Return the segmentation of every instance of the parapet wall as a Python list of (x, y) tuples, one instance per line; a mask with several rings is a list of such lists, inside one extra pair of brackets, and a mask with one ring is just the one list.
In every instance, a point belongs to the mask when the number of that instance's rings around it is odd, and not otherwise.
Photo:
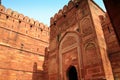
[(48, 47), (49, 45), (49, 27), (48, 27), (42, 23), (41, 23), (21, 14), (17, 12), (12, 10), (13, 9), (6, 9), (4, 6), (0, 5), (0, 64), (1, 62), (0, 69), (0, 80), (34, 80), (38, 80), (43, 78), (43, 67), (42, 67), (44, 59), (45, 47)]
[[(34, 20), (33, 19), (26, 16), (24, 16), (24, 15), (12, 10), (13, 9), (7, 9), (2, 5), (0, 5), (0, 20), (1, 18), (0, 22), (2, 22), (2, 24), (0, 26), (4, 26), (8, 28), (12, 29), (23, 34), (30, 35), (28, 36), (34, 37), (40, 39), (41, 39), (45, 41), (48, 41), (49, 33), (49, 27), (48, 27), (42, 23), (39, 22)], [(46, 38), (44, 40), (44, 35), (45, 36), (47, 37), (47, 40), (45, 40)], [(18, 30), (17, 28), (19, 25), (20, 29)]]
[(70, 1), (69, 1), (68, 5), (66, 5), (62, 8), (64, 9), (60, 9), (59, 12), (54, 15), (54, 17), (51, 17), (50, 22), (51, 26), (53, 23), (54, 25), (56, 21), (62, 17), (65, 17), (67, 12), (73, 8), (74, 7), (78, 7), (78, 2), (79, 4), (80, 0), (72, 0)]

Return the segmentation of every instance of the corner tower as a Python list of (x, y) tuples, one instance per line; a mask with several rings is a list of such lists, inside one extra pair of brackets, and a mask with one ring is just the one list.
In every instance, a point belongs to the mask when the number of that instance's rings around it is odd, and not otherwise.
[[(73, 79), (80, 80), (113, 80), (112, 72), (111, 70), (111, 66), (107, 56), (106, 47), (101, 25), (99, 17), (99, 15), (105, 15), (104, 11), (96, 4), (91, 0), (73, 0), (69, 2), (67, 6), (66, 4), (61, 11), (60, 9), (59, 12), (55, 14), (55, 16), (51, 18), (50, 33), (50, 41), (49, 50), (47, 53), (48, 58), (46, 62), (47, 66), (46, 65), (48, 72), (48, 76), (49, 80), (69, 80)], [(72, 72), (74, 72), (73, 77), (69, 76), (72, 75)]]

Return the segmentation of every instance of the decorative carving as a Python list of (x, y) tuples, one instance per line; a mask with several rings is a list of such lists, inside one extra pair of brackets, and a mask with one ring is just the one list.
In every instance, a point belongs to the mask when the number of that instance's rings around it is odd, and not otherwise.
[(80, 8), (77, 12), (77, 16), (79, 16), (78, 19), (81, 19), (83, 17), (82, 12), (82, 10)]
[(67, 47), (71, 45), (76, 43), (77, 42), (75, 38), (72, 36), (68, 36), (64, 41), (62, 44), (62, 49)]
[(91, 32), (92, 34), (92, 25), (90, 19), (91, 18), (84, 18), (83, 20), (82, 18), (81, 24), (82, 32), (86, 35), (90, 34)]
[(85, 67), (86, 66), (90, 66), (100, 62), (99, 56), (97, 52), (97, 50), (95, 46), (95, 44), (91, 43), (87, 44), (87, 46), (85, 48), (85, 53), (83, 54), (84, 60)]
[[(68, 28), (72, 27), (73, 25), (76, 22), (75, 15), (73, 15), (69, 18), (67, 20), (62, 21), (62, 23), (59, 25), (59, 27), (58, 27), (58, 31), (56, 30), (58, 34), (59, 32), (61, 33), (68, 29)], [(52, 32), (54, 34), (54, 32)], [(60, 31), (58, 32), (58, 31)], [(54, 28), (55, 28), (55, 27)]]
[(77, 16), (73, 15), (68, 19), (68, 22), (69, 26), (73, 25), (76, 21), (75, 17)]

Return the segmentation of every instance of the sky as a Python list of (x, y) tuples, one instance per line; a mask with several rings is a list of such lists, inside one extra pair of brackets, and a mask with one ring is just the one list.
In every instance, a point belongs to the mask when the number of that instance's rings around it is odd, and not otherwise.
[[(34, 20), (38, 20), (39, 22), (44, 23), (44, 24), (49, 26), (50, 24), (50, 18), (56, 14), (54, 13), (56, 13), (61, 9), (62, 9), (64, 5), (67, 5), (70, 0), (2, 0), (2, 5), (3, 5), (7, 8), (11, 8), (11, 9), (20, 13), (24, 14), (24, 15), (34, 19)], [(104, 11), (105, 9), (104, 5), (102, 1), (103, 0), (94, 0)]]

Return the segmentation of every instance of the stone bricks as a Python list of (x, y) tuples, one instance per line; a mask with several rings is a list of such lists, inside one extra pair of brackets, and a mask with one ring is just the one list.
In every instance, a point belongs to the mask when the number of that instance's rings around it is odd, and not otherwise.
[[(49, 44), (49, 28), (43, 24), (40, 23), (31, 19), (28, 17), (24, 17), (24, 15), (17, 13), (17, 12), (10, 9), (5, 10), (5, 7), (1, 5), (0, 6), (0, 43), (0, 80), (41, 80), (43, 77), (43, 73), (42, 69), (43, 71), (42, 64), (43, 66), (44, 56), (45, 51), (44, 53), (45, 47), (47, 47)], [(36, 67), (34, 67), (34, 65), (36, 62)], [(42, 24), (42, 27), (41, 26)], [(41, 30), (42, 29), (42, 32)]]
[(113, 74), (115, 78), (116, 79), (120, 79), (120, 73), (119, 75), (120, 71), (120, 64), (119, 66), (120, 62), (119, 63), (120, 59), (120, 48), (119, 43), (116, 36), (113, 28), (111, 22), (110, 24), (110, 20), (108, 15), (106, 12), (105, 18), (104, 16), (103, 20), (101, 20), (101, 22), (104, 34), (107, 46), (108, 55), (111, 62)]
[[(107, 14), (95, 3), (91, 0), (73, 0), (69, 1), (68, 5), (66, 5), (57, 13), (50, 20), (50, 28), (43, 24), (19, 13), (10, 9), (6, 10), (4, 6), (0, 5), (0, 80), (69, 80), (67, 79), (72, 80), (76, 79), (80, 80), (84, 79), (85, 80), (109, 80), (120, 79), (120, 49), (118, 41), (113, 28), (110, 22), (110, 20)], [(73, 77), (69, 76), (72, 74)]]
[[(102, 28), (100, 19), (99, 18), (100, 15), (104, 16), (105, 14), (105, 12), (92, 1), (90, 0), (85, 0), (79, 1), (73, 0), (75, 1), (70, 1), (68, 4), (68, 6), (65, 5), (62, 10), (61, 10), (57, 13), (55, 15), (52, 19), (51, 17), (50, 34), (50, 44), (48, 54), (46, 54), (46, 56), (48, 55), (48, 59), (44, 62), (47, 66), (45, 67), (48, 71), (49, 80), (57, 80), (55, 79), (64, 80), (75, 80), (73, 79), (68, 79), (71, 77), (66, 74), (71, 74), (69, 70), (70, 66), (72, 66), (75, 68), (76, 68), (78, 80), (82, 79), (89, 80), (114, 80), (113, 77), (112, 71), (109, 59), (108, 60), (106, 45)], [(75, 77), (75, 74), (71, 75)]]

